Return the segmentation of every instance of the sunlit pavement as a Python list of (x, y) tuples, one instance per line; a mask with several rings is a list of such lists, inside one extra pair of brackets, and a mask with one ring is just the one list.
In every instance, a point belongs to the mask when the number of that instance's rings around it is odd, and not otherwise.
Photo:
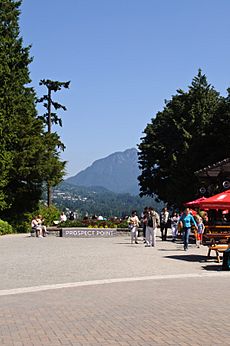
[(0, 273), (0, 345), (153, 345), (230, 345), (229, 302), (230, 272), (221, 272), (221, 264), (216, 263), (214, 258), (206, 262), (207, 247), (196, 248), (193, 243), (187, 252), (183, 252), (183, 247), (181, 243), (162, 242), (158, 236), (157, 248), (145, 248), (140, 238), (139, 244), (131, 245), (129, 236), (121, 237), (93, 239), (70, 239), (51, 236), (43, 239), (31, 238), (26, 235), (0, 237), (1, 268)]

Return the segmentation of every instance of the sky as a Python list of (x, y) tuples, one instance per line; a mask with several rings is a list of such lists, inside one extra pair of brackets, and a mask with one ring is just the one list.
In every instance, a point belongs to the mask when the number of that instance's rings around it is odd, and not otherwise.
[[(61, 158), (67, 161), (66, 177), (74, 175), (91, 165), (95, 160), (103, 158), (115, 152), (135, 147), (140, 143), (145, 128), (158, 111), (162, 111), (166, 100), (170, 100), (178, 89), (187, 90), (199, 68), (207, 77), (208, 81), (223, 96), (227, 95), (226, 91), (230, 84), (230, 0), (224, 0), (41, 0), (37, 1), (23, 0), (19, 25), (24, 46), (32, 45), (30, 52), (33, 61), (29, 67), (32, 84), (39, 97), (46, 93), (45, 87), (39, 86), (39, 80), (44, 79), (63, 81), (71, 81), (70, 88), (53, 94), (53, 99), (67, 107), (67, 112), (60, 112), (63, 122), (63, 127), (54, 128), (59, 134), (66, 148)], [(44, 113), (44, 109), (39, 108), (37, 112)]]

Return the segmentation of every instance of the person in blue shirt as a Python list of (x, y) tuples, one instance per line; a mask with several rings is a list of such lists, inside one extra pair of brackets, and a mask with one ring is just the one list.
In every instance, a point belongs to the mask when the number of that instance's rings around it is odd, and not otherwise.
[(186, 208), (178, 221), (182, 223), (183, 238), (184, 242), (184, 250), (186, 251), (188, 250), (189, 238), (191, 230), (192, 225), (194, 225), (197, 229), (197, 224), (192, 214), (191, 213), (189, 208)]

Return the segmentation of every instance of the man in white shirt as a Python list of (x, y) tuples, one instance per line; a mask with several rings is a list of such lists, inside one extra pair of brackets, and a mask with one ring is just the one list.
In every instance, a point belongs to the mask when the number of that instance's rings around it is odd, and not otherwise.
[(146, 243), (145, 247), (151, 247), (149, 246), (155, 247), (156, 245), (156, 237), (157, 227), (159, 224), (160, 220), (159, 215), (154, 209), (150, 207), (147, 215), (146, 216), (147, 220), (146, 225)]

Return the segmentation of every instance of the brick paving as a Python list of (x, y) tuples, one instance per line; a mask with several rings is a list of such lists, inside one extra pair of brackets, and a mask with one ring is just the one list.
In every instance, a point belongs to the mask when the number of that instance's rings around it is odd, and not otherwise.
[(128, 237), (120, 237), (112, 239), (61, 239), (55, 238), (39, 239), (29, 239), (24, 236), (0, 237), (1, 264), (0, 273), (0, 291), (40, 285), (118, 278), (140, 278), (151, 274), (153, 279), (128, 282), (120, 282), (69, 288), (51, 289), (42, 291), (0, 296), (0, 345), (12, 346), (105, 345), (221, 345), (230, 345), (230, 331), (229, 310), (230, 296), (229, 292), (230, 282), (230, 274), (219, 271), (222, 265), (212, 262), (204, 262), (207, 248), (197, 249), (192, 245), (186, 255), (181, 249), (181, 244), (164, 243), (159, 241), (156, 249), (146, 248), (141, 244), (131, 247)]

